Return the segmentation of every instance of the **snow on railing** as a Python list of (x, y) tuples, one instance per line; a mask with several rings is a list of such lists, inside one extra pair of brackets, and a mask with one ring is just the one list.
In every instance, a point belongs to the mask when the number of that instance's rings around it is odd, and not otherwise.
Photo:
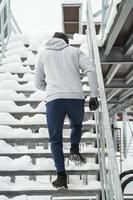
[[(100, 176), (102, 188), (102, 199), (113, 200), (113, 199), (118, 200), (123, 200), (121, 186), (118, 169), (117, 162), (115, 155), (115, 153), (113, 141), (111, 129), (109, 115), (108, 111), (107, 104), (103, 79), (100, 61), (97, 43), (96, 39), (96, 35), (91, 8), (91, 4), (89, 0), (87, 0), (87, 38), (88, 48), (91, 49), (91, 56), (94, 63), (96, 67), (97, 77), (99, 89), (99, 94), (101, 102), (101, 104), (100, 109), (95, 112), (96, 123), (96, 127), (98, 146), (98, 155), (100, 167)], [(107, 158), (105, 155), (106, 150), (107, 152)], [(100, 110), (101, 112), (98, 111)]]

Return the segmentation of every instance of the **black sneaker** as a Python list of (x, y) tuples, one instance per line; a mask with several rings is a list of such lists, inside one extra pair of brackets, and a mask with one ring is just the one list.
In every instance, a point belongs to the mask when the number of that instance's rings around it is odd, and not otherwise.
[(82, 156), (79, 152), (79, 147), (76, 145), (72, 145), (72, 147), (70, 149), (70, 160), (75, 162), (75, 165), (79, 165), (86, 164), (87, 163), (87, 159)]
[(57, 174), (57, 179), (56, 180), (52, 182), (53, 187), (54, 187), (59, 190), (64, 190), (68, 189), (67, 182), (67, 176), (64, 174), (65, 175), (61, 175)]

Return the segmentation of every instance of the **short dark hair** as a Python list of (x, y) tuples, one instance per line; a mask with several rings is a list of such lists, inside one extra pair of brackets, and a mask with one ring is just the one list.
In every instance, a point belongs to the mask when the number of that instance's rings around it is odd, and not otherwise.
[(53, 38), (58, 38), (63, 39), (68, 45), (69, 41), (67, 35), (61, 32), (55, 32), (53, 36)]

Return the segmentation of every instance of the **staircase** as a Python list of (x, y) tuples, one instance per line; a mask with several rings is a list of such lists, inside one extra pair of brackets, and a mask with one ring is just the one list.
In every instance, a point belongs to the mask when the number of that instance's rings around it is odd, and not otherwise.
[[(85, 107), (85, 117), (83, 125), (83, 135), (81, 143), (81, 151), (86, 158), (87, 156), (88, 163), (84, 166), (74, 166), (69, 159), (69, 134), (70, 130), (67, 118), (64, 127), (64, 150), (65, 154), (69, 186), (69, 191), (56, 191), (51, 185), (51, 181), (54, 180), (56, 172), (53, 166), (52, 167), (44, 167), (46, 162), (51, 162), (51, 156), (48, 137), (47, 126), (45, 116), (45, 105), (44, 100), (45, 92), (42, 96), (42, 92), (37, 90), (34, 86), (34, 73), (35, 65), (29, 63), (29, 68), (32, 70), (27, 73), (31, 74), (30, 80), (26, 80), (24, 79), (28, 65), (24, 64), (30, 54), (35, 58), (38, 52), (36, 51), (29, 50), (29, 44), (9, 49), (14, 45), (24, 41), (20, 40), (18, 41), (10, 42), (7, 47), (6, 54), (11, 56), (11, 51), (14, 52), (18, 48), (22, 50), (25, 48), (25, 52), (27, 52), (27, 57), (23, 57), (23, 55), (19, 52), (19, 63), (17, 59), (13, 59), (14, 54), (10, 57), (13, 62), (5, 63), (9, 61), (9, 56), (6, 56), (3, 60), (3, 65), (0, 66), (0, 78), (5, 77), (5, 79), (0, 81), (0, 88), (3, 92), (3, 96), (1, 96), (1, 111), (0, 115), (1, 121), (0, 127), (2, 134), (0, 137), (1, 141), (4, 141), (12, 147), (12, 151), (0, 152), (0, 158), (5, 158), (7, 157), (13, 160), (16, 159), (20, 159), (24, 156), (31, 158), (32, 165), (32, 169), (19, 168), (15, 170), (8, 168), (0, 170), (0, 176), (4, 177), (11, 176), (11, 182), (10, 189), (6, 187), (0, 190), (0, 195), (4, 195), (11, 197), (21, 195), (35, 196), (42, 195), (77, 196), (86, 196), (92, 200), (92, 196), (98, 199), (100, 197), (101, 187), (99, 180), (98, 152), (96, 146), (96, 135), (94, 130), (95, 128), (94, 113), (89, 111), (88, 106), (88, 99), (86, 100)], [(25, 177), (29, 177), (27, 183), (34, 185), (30, 187), (26, 184), (25, 186), (21, 186), (21, 180), (18, 187), (18, 177)], [(6, 77), (7, 71), (4, 70), (6, 66), (10, 66), (10, 78)], [(48, 182), (38, 183), (38, 177), (41, 177)], [(14, 98), (10, 97), (10, 91), (15, 92)], [(32, 98), (35, 93), (38, 93), (38, 98)], [(43, 165), (40, 161), (40, 166), (38, 165), (39, 159), (43, 159)], [(21, 93), (23, 97), (19, 101), (18, 98)], [(75, 188), (74, 184), (75, 176), (77, 185)], [(6, 91), (9, 96), (5, 98)], [(90, 93), (88, 88), (86, 95)], [(14, 68), (17, 64), (19, 69)], [(10, 131), (8, 134), (8, 127), (10, 127)], [(18, 151), (14, 152), (17, 147)], [(28, 87), (28, 82), (31, 85)], [(83, 77), (82, 73), (80, 77)], [(39, 98), (39, 92), (41, 96)], [(28, 133), (30, 129), (30, 135)]]
[(33, 199), (37, 198), (41, 200), (45, 199), (68, 200), (66, 199), (95, 200), (93, 199), (102, 200), (123, 200), (122, 196), (119, 178), (112, 139), (104, 88), (99, 56), (92, 17), (89, 0), (87, 6), (88, 10), (87, 15), (88, 20), (87, 24), (88, 28), (88, 37), (90, 36), (92, 54), (93, 60), (97, 66), (97, 70), (100, 98), (101, 103), (100, 108), (97, 112), (90, 112), (88, 108), (88, 103), (90, 91), (83, 74), (81, 72), (81, 79), (86, 97), (85, 108), (85, 115), (83, 125), (83, 133), (80, 148), (81, 152), (87, 159), (87, 163), (83, 166), (75, 166), (69, 159), (69, 150), (70, 146), (69, 139), (69, 135), (70, 129), (67, 117), (64, 126), (64, 147), (65, 163), (68, 176), (68, 184), (69, 190), (62, 191), (58, 191), (53, 188), (51, 183), (55, 178), (56, 173), (51, 156), (45, 113), (45, 105), (44, 101), (45, 97), (45, 92), (39, 91), (34, 87), (34, 75), (39, 49), (31, 48), (30, 39), (20, 34), (11, 37), (5, 50), (3, 53), (6, 56), (2, 60), (0, 68), (0, 164), (0, 198), (12, 198), (16, 200), (22, 197), (22, 200)]

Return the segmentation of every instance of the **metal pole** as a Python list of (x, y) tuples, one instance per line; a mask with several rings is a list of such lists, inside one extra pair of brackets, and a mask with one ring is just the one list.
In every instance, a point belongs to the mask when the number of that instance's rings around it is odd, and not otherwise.
[(127, 122), (126, 115), (126, 111), (123, 111), (123, 151), (125, 159), (127, 156)]
[(1, 15), (1, 41), (2, 53), (2, 57), (4, 57), (4, 10), (2, 10), (1, 13), (0, 17)]

